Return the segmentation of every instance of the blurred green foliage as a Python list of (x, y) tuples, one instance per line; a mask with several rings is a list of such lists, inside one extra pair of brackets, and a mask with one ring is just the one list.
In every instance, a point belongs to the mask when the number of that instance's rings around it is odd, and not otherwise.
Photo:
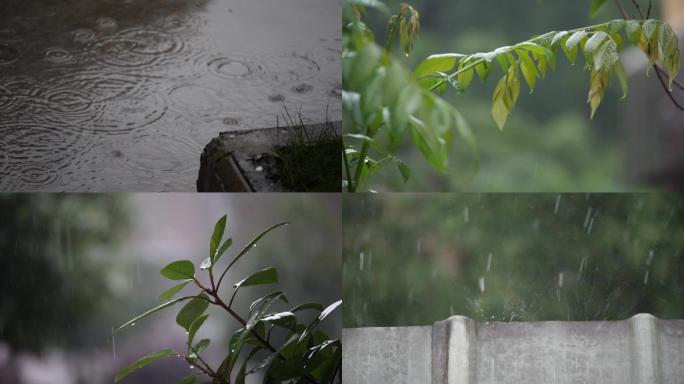
[(684, 242), (684, 198), (673, 194), (430, 194), (396, 195), (345, 196), (343, 216), (343, 286), (344, 292), (343, 321), (345, 327), (405, 325), (424, 325), (457, 314), (485, 321), (507, 321), (624, 319), (640, 312), (647, 312), (663, 318), (684, 318), (684, 258), (681, 247)]
[(40, 194), (0, 194), (0, 292), (0, 341), (8, 343), (13, 350), (38, 352), (44, 347), (67, 342), (73, 346), (95, 345), (98, 341), (80, 337), (87, 319), (109, 312), (114, 307), (113, 296), (107, 276), (113, 261), (107, 248), (114, 246), (121, 240), (127, 226), (127, 212), (122, 198), (116, 195)]
[[(558, 69), (535, 87), (534, 94), (521, 97), (503, 132), (499, 132), (490, 114), (491, 97), (496, 81), (470, 85), (465, 94), (446, 93), (444, 97), (461, 111), (473, 130), (480, 157), (480, 169), (475, 173), (471, 154), (457, 139), (449, 150), (450, 164), (444, 173), (434, 170), (413, 147), (405, 143), (396, 155), (410, 165), (413, 173), (407, 184), (393, 169), (381, 170), (375, 179), (375, 189), (399, 191), (487, 191), (500, 192), (523, 191), (632, 191), (645, 188), (625, 178), (622, 159), (629, 155), (622, 152), (623, 141), (618, 125), (620, 110), (625, 103), (617, 85), (608, 89), (605, 102), (593, 120), (588, 119), (590, 109), (586, 102), (589, 81), (586, 73), (579, 68), (574, 68), (564, 59), (558, 61)], [(528, 39), (532, 36), (555, 30), (566, 30), (622, 17), (612, 2), (593, 20), (588, 15), (590, 0), (571, 2), (556, 0), (517, 0), (505, 2), (493, 0), (473, 1), (417, 0), (410, 3), (421, 13), (421, 33), (411, 56), (399, 58), (408, 68), (415, 68), (417, 64), (431, 54), (449, 52), (472, 53), (486, 51)], [(368, 12), (370, 28), (377, 31), (385, 30), (386, 16), (378, 12)], [(390, 9), (397, 9), (402, 0), (385, 1)], [(659, 6), (655, 1), (651, 14), (656, 18), (659, 14)], [(378, 34), (380, 45), (383, 38)]]

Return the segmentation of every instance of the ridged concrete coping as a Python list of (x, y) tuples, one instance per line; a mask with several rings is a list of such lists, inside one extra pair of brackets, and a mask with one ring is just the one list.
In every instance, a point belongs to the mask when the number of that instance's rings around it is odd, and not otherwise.
[(342, 329), (344, 384), (381, 383), (484, 384), (614, 384), (684, 384), (684, 320), (662, 320), (648, 314), (638, 314), (629, 319), (620, 321), (478, 322), (463, 316), (454, 316), (427, 326)]

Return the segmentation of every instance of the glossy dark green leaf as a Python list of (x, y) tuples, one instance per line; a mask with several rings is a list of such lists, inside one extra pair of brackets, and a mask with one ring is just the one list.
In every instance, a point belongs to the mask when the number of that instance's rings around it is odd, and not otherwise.
[(161, 351), (149, 354), (143, 357), (132, 364), (122, 369), (116, 373), (114, 381), (116, 383), (120, 381), (128, 375), (134, 371), (151, 363), (160, 359), (179, 355), (171, 349), (166, 349)]
[(140, 320), (150, 315), (184, 300), (192, 299), (192, 297), (181, 297), (162, 304), (130, 320), (113, 331), (114, 334), (118, 333), (121, 330), (129, 326), (133, 326)]
[(158, 298), (161, 301), (165, 301), (170, 299), (181, 290), (190, 282), (194, 280), (188, 279), (178, 284), (171, 287), (162, 293)]
[(290, 312), (296, 312), (306, 310), (315, 310), (319, 312), (321, 312), (324, 308), (322, 304), (316, 303), (304, 303), (306, 304), (301, 304), (297, 306), (290, 310)]
[(210, 343), (210, 339), (205, 338), (205, 339), (200, 340), (194, 347), (193, 345), (192, 351), (191, 358), (195, 358), (208, 347)]
[(200, 298), (193, 298), (180, 310), (176, 318), (176, 322), (181, 326), (187, 330), (189, 330), (190, 325), (198, 318), (199, 318), (209, 306), (209, 302), (207, 300)]
[(342, 300), (333, 303), (324, 309), (320, 314), (317, 319), (314, 320), (307, 328), (305, 332), (303, 332), (299, 338), (299, 341), (301, 341), (321, 322), (337, 308), (342, 304)]
[(297, 319), (293, 312), (285, 311), (287, 312), (283, 312), (275, 313), (265, 316), (261, 320), (262, 322), (290, 329), (293, 329), (297, 322)]
[(223, 243), (217, 252), (214, 259), (213, 264), (216, 264), (219, 260), (225, 253), (227, 250), (232, 244), (232, 238), (229, 238)]
[(192, 345), (194, 337), (199, 329), (204, 323), (208, 317), (209, 315), (210, 314), (205, 314), (201, 316), (200, 316), (193, 321), (190, 325), (188, 329), (188, 345)]
[(269, 227), (257, 236), (246, 245), (242, 250), (231, 262), (226, 268), (222, 274), (222, 277), (238, 260), (246, 254), (253, 248), (254, 248), (260, 239), (268, 233), (276, 228), (291, 224), (288, 222), (282, 222), (277, 224), (276, 224)]
[(210, 243), (209, 256), (213, 264), (215, 260), (216, 254), (219, 246), (224, 234), (227, 220), (227, 215), (223, 215), (217, 222), (216, 221)]
[(270, 267), (256, 272), (244, 279), (234, 284), (234, 288), (240, 288), (238, 287), (257, 285), (269, 284), (273, 284), (278, 283), (278, 276), (277, 269), (273, 267)]
[(188, 260), (179, 260), (171, 263), (164, 267), (160, 272), (161, 275), (169, 279), (174, 280), (178, 280), (193, 279), (195, 272), (195, 268), (192, 262)]

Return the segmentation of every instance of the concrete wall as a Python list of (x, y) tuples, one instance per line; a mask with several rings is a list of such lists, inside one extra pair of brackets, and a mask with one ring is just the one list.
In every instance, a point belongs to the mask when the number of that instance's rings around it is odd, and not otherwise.
[(342, 334), (344, 384), (370, 383), (495, 384), (582, 384), (684, 384), (684, 320), (661, 320), (647, 314), (639, 314), (627, 320), (591, 322), (522, 322), (514, 323), (492, 322), (481, 323), (462, 316), (455, 316), (430, 326), (344, 329)]

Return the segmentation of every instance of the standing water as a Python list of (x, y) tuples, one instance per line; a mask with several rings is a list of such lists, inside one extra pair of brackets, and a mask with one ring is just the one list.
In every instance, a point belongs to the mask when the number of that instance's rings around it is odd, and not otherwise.
[(203, 146), (220, 132), (274, 126), (283, 108), (300, 112), (305, 123), (340, 119), (340, 44), (339, 5), (337, 1), (303, 0), (93, 0), (35, 1), (3, 0), (0, 4), (0, 190), (27, 191), (193, 190)]

